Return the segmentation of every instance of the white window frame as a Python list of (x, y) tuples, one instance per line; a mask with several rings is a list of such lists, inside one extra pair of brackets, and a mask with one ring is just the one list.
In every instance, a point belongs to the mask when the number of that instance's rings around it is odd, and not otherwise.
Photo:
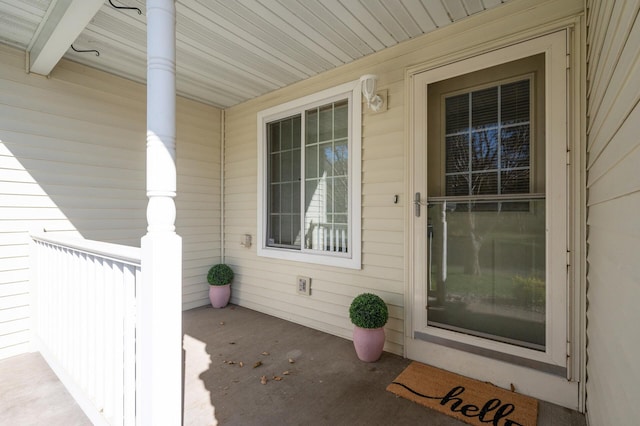
[[(362, 119), (361, 82), (356, 80), (260, 111), (257, 115), (258, 179), (258, 191), (257, 209), (258, 213), (257, 230), (257, 256), (355, 269), (361, 269), (361, 161)], [(267, 132), (267, 123), (301, 113), (304, 121), (304, 113), (307, 109), (330, 103), (344, 98), (348, 99), (349, 118), (348, 143), (349, 156), (348, 161), (349, 174), (348, 179), (349, 191), (348, 210), (348, 232), (349, 250), (347, 254), (338, 252), (326, 252), (304, 248), (304, 244), (298, 249), (271, 247), (266, 245), (268, 193), (267, 158), (268, 153)], [(301, 216), (304, 217), (304, 197), (301, 196)], [(304, 176), (304, 161), (301, 163), (301, 176)], [(304, 146), (300, 147), (304, 152)], [(304, 232), (303, 226), (300, 232)]]

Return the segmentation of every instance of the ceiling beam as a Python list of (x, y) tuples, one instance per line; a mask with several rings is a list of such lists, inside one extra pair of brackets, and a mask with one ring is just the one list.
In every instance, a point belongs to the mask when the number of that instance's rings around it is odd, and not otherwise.
[(84, 29), (103, 4), (105, 0), (53, 0), (52, 8), (33, 43), (29, 55), (29, 72), (45, 75), (49, 75), (52, 70), (78, 36)]

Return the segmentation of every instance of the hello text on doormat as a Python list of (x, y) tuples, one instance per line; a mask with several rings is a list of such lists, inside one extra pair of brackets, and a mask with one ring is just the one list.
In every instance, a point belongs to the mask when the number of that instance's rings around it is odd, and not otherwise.
[(386, 389), (397, 395), (470, 424), (480, 426), (535, 426), (537, 422), (538, 401), (535, 399), (500, 388), (489, 383), (485, 383), (413, 361)]

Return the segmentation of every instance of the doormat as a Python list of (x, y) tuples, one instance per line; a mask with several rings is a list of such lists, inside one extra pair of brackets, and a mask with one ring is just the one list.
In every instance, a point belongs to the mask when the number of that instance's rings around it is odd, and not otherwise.
[(386, 389), (392, 393), (470, 424), (479, 426), (495, 425), (506, 426), (510, 425), (535, 426), (537, 422), (538, 408), (538, 403), (536, 399), (503, 389), (492, 384), (482, 382), (452, 373), (430, 366), (413, 361)]

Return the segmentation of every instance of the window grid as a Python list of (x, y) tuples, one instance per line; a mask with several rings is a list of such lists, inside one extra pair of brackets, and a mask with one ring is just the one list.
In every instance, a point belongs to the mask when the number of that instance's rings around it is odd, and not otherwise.
[[(338, 123), (338, 114), (342, 112), (346, 121), (348, 109), (347, 101), (343, 100), (307, 110), (305, 114), (306, 134), (304, 157), (305, 171), (304, 199), (306, 208), (304, 219), (305, 241), (304, 248), (309, 250), (347, 253), (349, 249), (348, 236), (348, 166), (342, 164), (343, 174), (336, 165), (342, 163), (348, 163), (348, 139), (346, 125), (343, 130)], [(330, 133), (322, 127), (330, 110)], [(345, 186), (342, 194), (336, 187), (341, 184)], [(337, 201), (343, 199), (343, 208), (339, 209)]]
[(269, 191), (267, 196), (269, 209), (268, 217), (267, 244), (274, 247), (300, 249), (300, 244), (299, 232), (300, 228), (300, 214), (299, 210), (300, 198), (300, 158), (301, 154), (300, 143), (300, 114), (274, 122), (268, 124), (269, 168)]
[[(503, 131), (508, 129), (527, 128), (529, 133), (531, 128), (530, 109), (529, 110), (528, 120), (519, 121), (509, 124), (503, 124), (502, 97), (502, 91), (504, 86), (526, 82), (528, 86), (528, 102), (530, 102), (531, 84), (531, 79), (527, 78), (516, 82), (499, 85), (452, 96), (445, 98), (445, 105), (447, 100), (463, 96), (467, 96), (467, 125), (465, 130), (454, 132), (449, 132), (445, 128), (445, 141), (457, 136), (465, 136), (467, 140), (467, 162), (465, 170), (453, 172), (445, 170), (445, 182), (446, 194), (450, 195), (449, 177), (461, 176), (467, 180), (467, 190), (465, 194), (456, 193), (452, 195), (475, 195), (483, 193), (473, 186), (477, 180), (473, 178), (483, 174), (487, 175), (491, 172), (496, 176), (496, 190), (493, 194), (503, 194), (503, 172), (527, 172), (527, 180), (530, 181), (530, 153), (527, 152), (527, 166), (504, 167), (502, 155), (504, 147), (503, 142)], [(473, 122), (474, 118), (473, 95), (490, 89), (497, 88), (496, 100), (497, 104), (497, 117), (495, 125), (474, 128)], [(474, 136), (490, 131), (495, 132), (496, 142), (496, 167), (474, 170), (474, 165), (478, 162), (474, 161)], [(529, 192), (528, 187), (526, 191), (512, 191), (508, 193), (524, 193)], [(530, 138), (528, 137), (528, 146), (530, 146)]]
[(348, 207), (349, 203), (348, 174), (348, 101), (344, 99), (304, 111), (304, 124), (298, 115), (267, 123), (268, 162), (267, 227), (267, 246), (272, 247), (349, 254)]

